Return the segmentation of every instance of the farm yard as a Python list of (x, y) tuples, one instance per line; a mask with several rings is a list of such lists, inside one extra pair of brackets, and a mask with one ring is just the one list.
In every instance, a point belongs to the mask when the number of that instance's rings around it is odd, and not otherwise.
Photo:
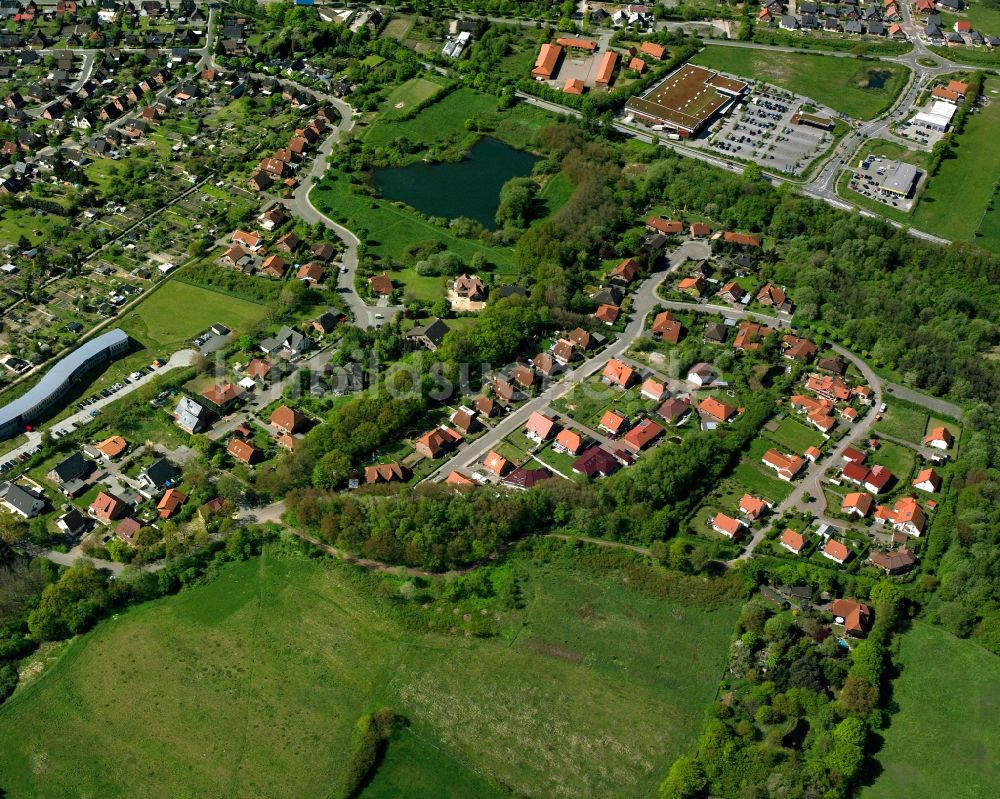
[(889, 63), (859, 62), (855, 59), (829, 56), (709, 46), (692, 59), (692, 63), (768, 83), (791, 91), (855, 118), (872, 120), (888, 108), (901, 91), (908, 72), (904, 67)]
[[(579, 571), (562, 555), (544, 566), (516, 559), (523, 609), (501, 612), (499, 638), (463, 639), (407, 631), (380, 611), (342, 566), (272, 552), (227, 569), (210, 584), (135, 608), (71, 644), (47, 674), (21, 690), (0, 709), (0, 761), (6, 788), (19, 797), (64, 795), (68, 793), (119, 794), (142, 784), (145, 797), (173, 797), (183, 790), (204, 795), (224, 785), (229, 796), (323, 796), (338, 782), (357, 718), (373, 706), (388, 706), (408, 718), (410, 740), (395, 753), (391, 742), (385, 775), (377, 776), (365, 798), (388, 795), (404, 781), (415, 799), (446, 796), (453, 769), (479, 796), (506, 795), (499, 788), (477, 790), (485, 782), (530, 795), (631, 797), (652, 792), (672, 758), (694, 745), (704, 706), (713, 696), (738, 606), (715, 597), (708, 607), (652, 598), (624, 587), (616, 570)], [(403, 765), (429, 747), (435, 751), (440, 770), (422, 769), (415, 784), (404, 777)], [(106, 698), (115, 694), (123, 673), (129, 674), (129, 713), (122, 713)], [(89, 741), (87, 760), (74, 756), (80, 740)], [(126, 754), (114, 742), (132, 741)], [(308, 757), (313, 768), (298, 767)]]

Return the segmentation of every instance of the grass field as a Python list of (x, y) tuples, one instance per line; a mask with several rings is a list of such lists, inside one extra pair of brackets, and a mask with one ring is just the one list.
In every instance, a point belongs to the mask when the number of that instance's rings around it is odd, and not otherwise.
[(878, 449), (872, 453), (870, 459), (873, 464), (879, 464), (888, 468), (901, 484), (907, 485), (915, 462), (915, 455), (914, 451), (902, 445), (887, 441), (883, 441)]
[(960, 640), (939, 629), (917, 621), (911, 630), (903, 635), (899, 655), (893, 660), (901, 666), (901, 675), (893, 682), (893, 700), (899, 707), (884, 735), (884, 748), (876, 755), (883, 770), (873, 785), (860, 791), (860, 799), (940, 799), (981, 799), (1000, 795), (1000, 715), (997, 711), (996, 687), (1000, 682), (1000, 659), (969, 641)]
[(450, 140), (457, 131), (465, 132), (465, 120), (487, 112), (495, 111), (497, 107), (497, 98), (462, 87), (425, 109), (412, 119), (394, 122), (390, 119), (377, 119), (365, 136), (365, 142), (374, 145), (386, 144), (401, 138), (405, 138), (426, 145), (430, 145)]
[(381, 118), (387, 120), (395, 119), (409, 113), (413, 107), (431, 98), (444, 88), (444, 81), (438, 81), (422, 77), (418, 77), (410, 80), (397, 87), (391, 92), (380, 110)]
[(1000, 148), (995, 147), (995, 135), (1000, 123), (1000, 78), (990, 77), (984, 83), (983, 96), (990, 99), (989, 104), (979, 112), (969, 116), (963, 132), (953, 139), (955, 157), (944, 160), (937, 174), (930, 178), (925, 191), (912, 216), (912, 222), (917, 227), (938, 233), (951, 239), (972, 241), (995, 252), (1000, 252), (1000, 227), (995, 220), (988, 220), (984, 226), (984, 214), (994, 195), (997, 183), (1000, 179)]
[(896, 437), (917, 444), (921, 443), (924, 433), (928, 416), (927, 412), (919, 407), (901, 403), (897, 401), (890, 401), (886, 411), (874, 426), (875, 432)]
[(168, 350), (186, 344), (194, 337), (208, 329), (216, 321), (236, 331), (265, 315), (265, 306), (192, 285), (171, 280), (142, 302), (120, 320), (120, 327), (148, 349)]
[[(860, 119), (872, 119), (887, 109), (900, 92), (906, 80), (907, 70), (895, 64), (866, 62), (860, 63), (855, 59), (820, 55), (809, 55), (728, 47), (709, 46), (691, 60), (694, 63), (745, 77), (761, 80), (811, 98), (835, 110)], [(871, 79), (885, 83), (879, 88), (867, 88)]]
[(780, 446), (796, 454), (801, 455), (811, 446), (820, 446), (824, 440), (822, 434), (813, 428), (807, 426), (792, 416), (783, 419), (776, 430), (767, 432), (767, 436)]
[(0, 772), (10, 796), (277, 797), (330, 796), (338, 783), (358, 716), (375, 707), (388, 706), (407, 717), (413, 741), (390, 745), (384, 772), (375, 778), (365, 798), (406, 795), (410, 799), (503, 795), (483, 787), (483, 780), (527, 797), (629, 797), (650, 795), (676, 755), (692, 747), (720, 675), (737, 606), (729, 604), (712, 611), (653, 599), (625, 588), (617, 577), (575, 572), (562, 560), (546, 566), (518, 560), (524, 609), (502, 613), (499, 622), (508, 633), (489, 640), (413, 633), (390, 620), (379, 602), (355, 587), (342, 566), (271, 553), (228, 568), (208, 585), (132, 609), (72, 643), (51, 670), (0, 707)]
[(489, 246), (453, 235), (449, 230), (432, 224), (407, 209), (398, 208), (387, 201), (351, 193), (347, 179), (341, 175), (335, 180), (324, 180), (316, 186), (310, 194), (311, 201), (321, 210), (336, 219), (347, 219), (347, 227), (353, 230), (365, 228), (374, 242), (370, 247), (372, 252), (385, 258), (401, 259), (407, 245), (420, 241), (441, 240), (450, 251), (467, 261), (477, 252), (482, 252), (490, 263), (495, 264), (500, 272), (514, 272), (514, 249)]

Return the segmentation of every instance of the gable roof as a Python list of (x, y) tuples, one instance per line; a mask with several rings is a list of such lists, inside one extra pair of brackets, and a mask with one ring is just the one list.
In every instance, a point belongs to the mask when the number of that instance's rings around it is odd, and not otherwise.
[(783, 546), (797, 554), (805, 547), (805, 537), (800, 533), (790, 529), (786, 529), (782, 534), (780, 541)]
[(532, 433), (545, 440), (552, 435), (557, 424), (555, 420), (535, 410), (531, 415), (525, 426), (527, 432)]
[(112, 459), (119, 456), (127, 447), (127, 443), (124, 438), (118, 435), (114, 435), (96, 444), (96, 448), (107, 457)]
[(613, 358), (607, 362), (601, 376), (613, 384), (624, 388), (628, 387), (635, 378), (636, 374), (634, 369), (625, 363), (617, 359)]
[(699, 411), (717, 421), (721, 422), (725, 422), (732, 418), (737, 412), (737, 409), (724, 403), (713, 397), (707, 397), (698, 406)]

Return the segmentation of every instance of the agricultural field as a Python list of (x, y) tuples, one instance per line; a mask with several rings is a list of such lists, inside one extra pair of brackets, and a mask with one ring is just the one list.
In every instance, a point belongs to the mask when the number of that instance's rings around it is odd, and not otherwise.
[(912, 223), (917, 227), (956, 240), (972, 241), (989, 250), (1000, 253), (1000, 227), (995, 219), (987, 219), (998, 212), (991, 210), (997, 182), (1000, 178), (1000, 151), (995, 145), (995, 133), (1000, 123), (1000, 78), (990, 76), (984, 83), (983, 96), (991, 101), (982, 110), (969, 116), (963, 132), (952, 140), (954, 156), (943, 161), (937, 174), (930, 178), (923, 196), (912, 214)]
[[(372, 709), (389, 706), (409, 722), (389, 745), (385, 766), (362, 796), (450, 797), (519, 795), (628, 797), (651, 794), (673, 758), (693, 744), (723, 668), (736, 605), (727, 603), (710, 610), (629, 591), (611, 571), (578, 572), (565, 557), (544, 566), (517, 559), (522, 609), (501, 612), (499, 622), (506, 632), (493, 639), (463, 638), (412, 632), (391, 620), (339, 565), (273, 552), (227, 569), (209, 584), (135, 608), (74, 641), (45, 675), (23, 688), (0, 709), (0, 769), (11, 796), (133, 795), (140, 784), (143, 796), (326, 796), (338, 784), (358, 717)], [(119, 704), (127, 680), (128, 713)]]
[(921, 622), (915, 622), (912, 628), (901, 636), (899, 655), (893, 657), (902, 672), (893, 684), (893, 701), (898, 707), (887, 730), (882, 733), (884, 745), (878, 755), (881, 771), (872, 785), (861, 790), (859, 799), (935, 799), (946, 796), (950, 799), (976, 799), (1000, 795), (1000, 762), (996, 755), (1000, 747), (1000, 717), (995, 708), (995, 689), (1000, 680), (1000, 659), (970, 641), (958, 639), (944, 631)]
[(909, 71), (903, 67), (888, 63), (859, 62), (855, 59), (830, 56), (779, 52), (727, 47), (714, 47), (710, 45), (692, 59), (692, 63), (772, 84), (811, 98), (824, 105), (858, 119), (872, 119), (888, 108), (901, 91)]

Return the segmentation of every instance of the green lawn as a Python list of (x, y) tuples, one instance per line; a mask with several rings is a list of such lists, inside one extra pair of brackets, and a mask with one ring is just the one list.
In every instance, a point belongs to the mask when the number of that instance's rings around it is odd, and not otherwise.
[(973, 28), (985, 36), (1000, 35), (1000, 9), (985, 6), (980, 0), (975, 0), (967, 5), (966, 12), (967, 17)]
[(410, 112), (412, 108), (432, 97), (444, 88), (442, 80), (435, 80), (423, 77), (416, 77), (395, 88), (389, 95), (380, 110), (381, 119), (388, 120), (396, 119)]
[(915, 452), (907, 447), (887, 441), (883, 441), (877, 450), (872, 453), (870, 457), (871, 463), (880, 464), (888, 468), (901, 484), (908, 485), (910, 476), (915, 460)]
[(545, 203), (546, 216), (550, 216), (556, 212), (570, 199), (575, 187), (563, 172), (559, 172), (548, 179), (538, 196)]
[(497, 107), (497, 97), (480, 93), (471, 89), (461, 88), (425, 109), (412, 119), (401, 121), (393, 121), (387, 118), (378, 118), (365, 135), (365, 142), (374, 145), (383, 145), (402, 138), (425, 145), (430, 145), (450, 140), (456, 132), (466, 133), (465, 120), (487, 112), (495, 111)]
[(884, 746), (877, 756), (882, 769), (874, 784), (860, 791), (860, 799), (940, 799), (981, 799), (1000, 795), (1000, 715), (996, 711), (996, 687), (1000, 682), (1000, 659), (969, 641), (960, 640), (939, 629), (918, 621), (902, 638), (899, 655), (892, 660), (901, 667), (901, 675), (893, 683), (893, 701), (900, 709), (891, 716), (891, 724), (884, 734)]
[(904, 404), (896, 400), (889, 399), (886, 412), (882, 415), (882, 419), (874, 425), (874, 432), (895, 437), (917, 444), (921, 443), (924, 433), (928, 416), (927, 412), (917, 406)]
[(473, 796), (479, 799), (502, 799), (509, 795), (495, 787), (470, 767), (450, 756), (434, 742), (423, 740), (409, 728), (404, 728), (393, 737), (387, 749), (385, 757), (372, 781), (360, 795), (360, 799), (399, 799), (404, 796), (416, 799), (468, 799)]
[(783, 419), (776, 430), (767, 432), (766, 435), (781, 447), (793, 453), (801, 455), (811, 446), (820, 446), (824, 440), (822, 434), (817, 430), (802, 423), (792, 416)]
[(734, 471), (733, 476), (747, 492), (756, 496), (765, 498), (774, 503), (781, 502), (790, 494), (793, 488), (792, 484), (773, 476), (773, 472), (757, 462), (743, 460)]
[[(808, 97), (855, 118), (872, 119), (887, 109), (901, 91), (908, 73), (904, 67), (886, 62), (867, 62), (858, 63), (857, 59), (830, 56), (755, 50), (747, 48), (709, 46), (692, 59), (693, 63), (754, 79), (762, 80)], [(884, 83), (880, 88), (867, 88), (870, 81)]]
[(119, 326), (148, 349), (159, 349), (169, 356), (171, 348), (182, 346), (217, 322), (221, 323), (236, 331), (263, 317), (267, 310), (265, 306), (175, 280), (171, 280), (119, 320)]
[(984, 83), (983, 96), (992, 100), (983, 110), (968, 117), (964, 131), (953, 140), (955, 156), (944, 161), (937, 174), (930, 178), (925, 191), (911, 218), (915, 226), (954, 240), (974, 241), (981, 246), (1000, 253), (1000, 237), (996, 220), (983, 220), (1000, 176), (1000, 148), (996, 147), (995, 136), (1000, 123), (1000, 78), (990, 77)]
[(319, 210), (335, 219), (346, 220), (346, 226), (353, 230), (366, 229), (371, 240), (370, 251), (384, 258), (401, 259), (406, 246), (419, 241), (440, 240), (452, 251), (468, 262), (477, 251), (483, 253), (488, 262), (496, 265), (500, 272), (514, 271), (514, 253), (512, 248), (495, 247), (455, 236), (448, 229), (432, 224), (408, 209), (399, 208), (384, 200), (356, 194), (350, 191), (350, 185), (345, 176), (339, 174), (335, 180), (322, 180), (310, 194), (310, 198)]
[(381, 601), (358, 589), (343, 566), (271, 553), (227, 568), (211, 583), (122, 613), (70, 644), (55, 666), (0, 707), (0, 770), (10, 796), (277, 797), (331, 796), (338, 783), (359, 715), (388, 705), (407, 719), (413, 742), (390, 742), (384, 773), (377, 776), (365, 797), (406, 796), (410, 799), (499, 795), (482, 782), (536, 797), (650, 796), (675, 756), (692, 748), (721, 674), (737, 606), (728, 603), (714, 610), (655, 599), (623, 587), (621, 574), (574, 570), (567, 559), (546, 565), (517, 560), (524, 609), (502, 613), (498, 622), (506, 632), (496, 638), (468, 638), (410, 631), (392, 620)]

